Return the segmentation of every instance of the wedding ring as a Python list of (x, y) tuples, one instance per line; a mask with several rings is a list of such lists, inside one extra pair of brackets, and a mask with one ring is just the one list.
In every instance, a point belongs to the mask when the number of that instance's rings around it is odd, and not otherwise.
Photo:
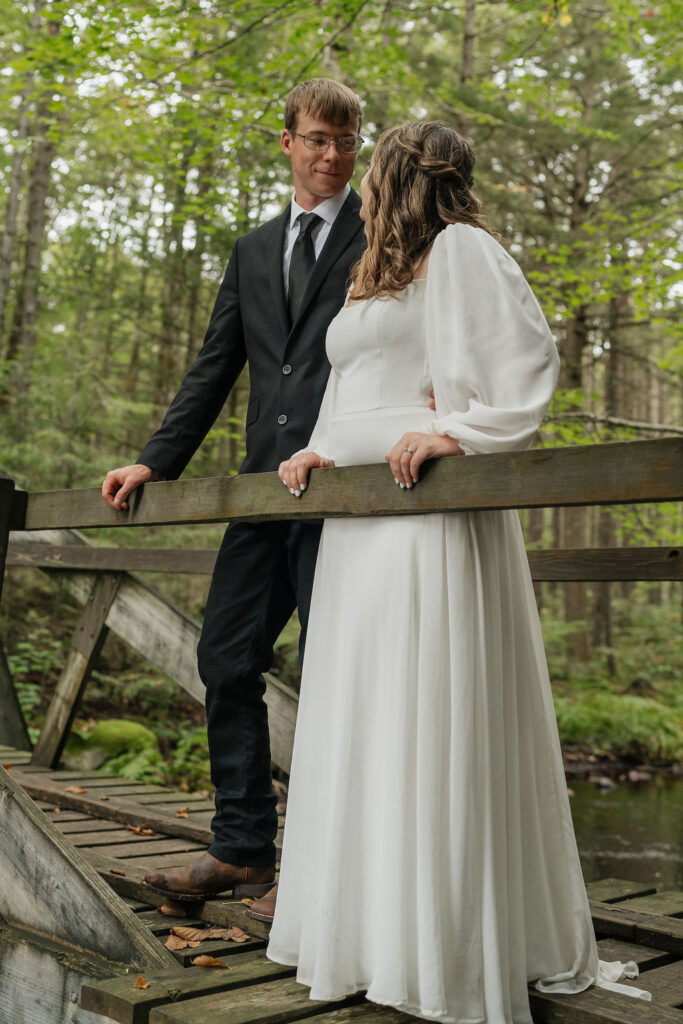
[(411, 454), (414, 454), (414, 450), (409, 447), (407, 447), (403, 450)]

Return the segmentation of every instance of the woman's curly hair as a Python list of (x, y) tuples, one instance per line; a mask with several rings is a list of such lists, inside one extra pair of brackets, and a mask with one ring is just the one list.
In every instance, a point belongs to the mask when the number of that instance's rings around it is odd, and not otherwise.
[(365, 228), (368, 242), (367, 248), (352, 272), (351, 300), (391, 295), (405, 288), (414, 279), (414, 268), (429, 249), (437, 235), (447, 224), (464, 223), (478, 227), (499, 238), (479, 212), (481, 203), (472, 190), (474, 184), (473, 171), (475, 160), (471, 147), (455, 130), (438, 121), (423, 121), (406, 124), (386, 131), (380, 138), (373, 155), (367, 178), (369, 198)]

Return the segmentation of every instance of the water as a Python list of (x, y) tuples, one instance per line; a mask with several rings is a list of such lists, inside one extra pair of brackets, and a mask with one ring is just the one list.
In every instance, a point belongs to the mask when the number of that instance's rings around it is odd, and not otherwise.
[(683, 889), (683, 778), (674, 779), (656, 775), (648, 782), (633, 783), (617, 781), (614, 790), (600, 790), (594, 783), (570, 778), (567, 783), (574, 794), (570, 799), (575, 830), (586, 883), (608, 877), (614, 877), (656, 884), (658, 889)]

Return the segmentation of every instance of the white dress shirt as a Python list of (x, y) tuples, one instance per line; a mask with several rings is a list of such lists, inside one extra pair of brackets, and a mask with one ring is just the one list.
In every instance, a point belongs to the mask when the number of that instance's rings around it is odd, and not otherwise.
[(283, 270), (285, 294), (287, 297), (289, 284), (288, 279), (292, 252), (295, 241), (299, 234), (300, 226), (297, 220), (301, 214), (314, 213), (322, 219), (322, 223), (313, 228), (312, 236), (316, 261), (320, 254), (334, 222), (350, 191), (350, 186), (348, 182), (341, 191), (323, 202), (310, 211), (303, 209), (292, 196), (289, 229), (285, 236), (285, 246), (283, 256)]

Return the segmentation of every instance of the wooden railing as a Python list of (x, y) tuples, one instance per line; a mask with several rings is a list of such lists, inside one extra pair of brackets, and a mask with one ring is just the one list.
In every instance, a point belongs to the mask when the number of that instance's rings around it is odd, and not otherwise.
[[(0, 593), (4, 566), (34, 566), (51, 574), (85, 605), (33, 756), (34, 764), (54, 765), (59, 758), (94, 663), (110, 627), (199, 701), (204, 697), (193, 656), (200, 627), (131, 573), (137, 571), (211, 573), (215, 553), (92, 547), (77, 530), (90, 528), (222, 522), (416, 514), (514, 508), (549, 507), (673, 501), (683, 498), (683, 438), (536, 450), (506, 454), (442, 459), (425, 466), (420, 484), (409, 491), (397, 489), (386, 466), (377, 465), (313, 471), (304, 497), (294, 500), (274, 473), (147, 484), (131, 495), (129, 512), (111, 510), (101, 499), (100, 489), (27, 493), (16, 490), (11, 480), (0, 479)], [(534, 580), (682, 580), (683, 554), (677, 546), (603, 549), (558, 549), (527, 552)], [(269, 675), (267, 692), (273, 760), (288, 771), (296, 716), (297, 695)], [(0, 741), (26, 747), (28, 740), (11, 679), (0, 647)]]

